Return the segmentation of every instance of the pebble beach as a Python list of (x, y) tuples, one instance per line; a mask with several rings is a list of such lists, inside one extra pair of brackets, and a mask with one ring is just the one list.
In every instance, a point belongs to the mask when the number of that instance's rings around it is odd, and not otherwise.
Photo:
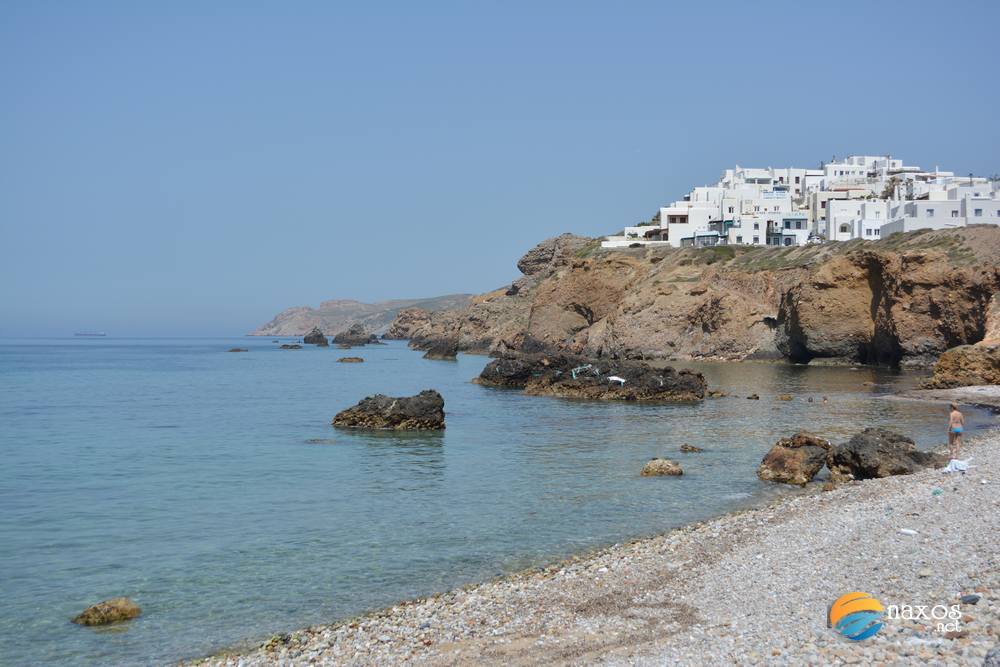
[[(653, 537), (622, 544), (538, 569), (393, 606), (358, 618), (275, 636), (256, 649), (219, 654), (196, 664), (223, 666), (290, 665), (659, 664), (890, 665), (981, 665), (1000, 637), (1000, 432), (992, 430), (967, 440), (962, 456), (973, 460), (967, 474), (925, 470), (912, 475), (842, 484), (825, 492), (817, 482), (761, 507), (732, 513)], [(947, 628), (930, 618), (884, 618), (880, 632), (867, 640), (850, 642), (826, 626), (827, 609), (840, 595), (861, 590), (898, 609), (958, 605), (962, 616)]]

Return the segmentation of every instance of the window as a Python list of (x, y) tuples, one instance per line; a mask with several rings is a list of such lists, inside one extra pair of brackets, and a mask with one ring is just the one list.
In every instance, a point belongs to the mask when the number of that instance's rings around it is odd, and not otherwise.
[(801, 220), (797, 220), (796, 223), (796, 229), (801, 230), (802, 228), (802, 222)]
[(728, 206), (728, 211), (730, 214), (734, 213), (734, 208), (735, 207), (731, 206), (729, 208)]
[(959, 216), (959, 211), (957, 210), (952, 210), (951, 213), (951, 217), (954, 218), (958, 218)]
[(753, 226), (754, 230), (759, 230), (759, 223), (757, 223), (755, 222)]
[(821, 208), (825, 209), (827, 207), (827, 203), (825, 200), (821, 202)]
[(980, 208), (976, 208), (978, 209), (974, 209), (974, 216), (979, 217), (983, 216), (982, 215), (982, 209)]
[(870, 228), (865, 230), (867, 236), (871, 236), (872, 235), (872, 231)]
[(743, 243), (743, 237), (741, 236), (737, 236), (736, 239), (736, 243), (741, 244)]
[(791, 221), (787, 220), (785, 220), (784, 223), (784, 228), (787, 229), (791, 229)]
[(928, 208), (927, 210), (926, 208), (926, 213), (927, 217), (934, 217), (934, 209), (932, 208)]
[(879, 219), (880, 217), (880, 211), (875, 211), (875, 219)]
[(790, 246), (792, 242), (792, 239), (790, 238), (785, 238), (784, 241), (784, 245), (786, 246)]
[(880, 229), (876, 228), (874, 233), (875, 233), (876, 236), (880, 236)]
[(849, 233), (849, 226), (846, 224), (841, 224), (840, 227), (840, 233), (845, 233), (843, 234)]
[(753, 239), (753, 243), (755, 244), (759, 244), (759, 236), (754, 236)]
[(795, 184), (799, 184), (800, 182), (800, 178), (801, 177), (797, 176), (795, 178)]

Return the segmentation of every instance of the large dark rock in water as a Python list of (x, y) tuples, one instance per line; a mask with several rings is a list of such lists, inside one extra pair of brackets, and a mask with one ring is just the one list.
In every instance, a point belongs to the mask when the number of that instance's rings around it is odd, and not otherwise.
[(102, 601), (88, 608), (72, 619), (72, 622), (80, 625), (91, 626), (103, 625), (131, 619), (137, 617), (141, 614), (141, 608), (132, 600), (126, 597), (120, 597)]
[(831, 449), (828, 455), (827, 462), (834, 480), (859, 480), (909, 474), (928, 466), (940, 467), (946, 464), (946, 457), (935, 453), (918, 451), (913, 440), (901, 434), (882, 428), (869, 428), (854, 436), (850, 440)]
[(762, 480), (803, 486), (813, 479), (826, 463), (828, 454), (832, 447), (831, 442), (806, 432), (800, 432), (790, 437), (779, 440), (764, 457), (757, 471), (758, 477)]
[(338, 427), (403, 430), (440, 430), (445, 428), (444, 402), (442, 397), (436, 390), (425, 390), (414, 396), (397, 398), (379, 394), (365, 398), (356, 405), (337, 414), (334, 418), (332, 424)]
[(339, 333), (333, 337), (333, 342), (340, 346), (362, 346), (368, 344), (379, 344), (378, 337), (374, 334), (367, 332), (362, 324), (356, 323), (347, 330)]
[(687, 370), (678, 371), (672, 368), (654, 368), (645, 362), (592, 359), (563, 354), (520, 354), (503, 356), (492, 361), (484, 368), (476, 382), (486, 386), (523, 389), (527, 394), (604, 400), (655, 401), (686, 402), (703, 400), (707, 388), (703, 375)]
[(328, 341), (326, 337), (318, 327), (314, 327), (309, 333), (304, 336), (303, 342), (307, 344), (312, 344), (324, 347), (329, 345)]
[(429, 347), (423, 356), (424, 359), (441, 360), (456, 360), (458, 351), (458, 339), (445, 339), (437, 341)]

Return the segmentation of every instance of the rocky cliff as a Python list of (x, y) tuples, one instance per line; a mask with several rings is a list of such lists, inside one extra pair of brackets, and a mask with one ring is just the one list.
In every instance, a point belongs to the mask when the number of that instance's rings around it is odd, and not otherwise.
[(975, 226), (958, 229), (898, 234), (877, 242), (859, 241), (790, 248), (720, 247), (699, 249), (645, 248), (602, 250), (596, 240), (567, 235), (549, 239), (527, 253), (517, 264), (523, 275), (511, 285), (473, 298), (466, 307), (435, 312), (409, 311), (389, 328), (421, 349), (443, 339), (457, 339), (461, 350), (480, 353), (561, 351), (595, 357), (646, 359), (727, 359), (786, 358), (797, 362), (872, 363), (895, 365), (929, 365), (947, 348), (981, 341), (986, 334), (989, 303), (1000, 287), (1000, 227)]
[(455, 294), (425, 299), (394, 300), (370, 304), (351, 300), (332, 300), (322, 302), (318, 308), (304, 306), (288, 308), (250, 334), (264, 336), (301, 336), (315, 328), (332, 335), (345, 331), (355, 324), (360, 324), (367, 331), (379, 333), (386, 330), (400, 312), (406, 309), (418, 308), (423, 313), (465, 307), (470, 301), (470, 294)]

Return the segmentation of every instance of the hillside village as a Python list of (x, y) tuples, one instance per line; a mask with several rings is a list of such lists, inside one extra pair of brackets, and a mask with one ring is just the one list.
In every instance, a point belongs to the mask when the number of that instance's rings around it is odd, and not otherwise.
[(893, 233), (921, 229), (945, 229), (977, 224), (1000, 224), (1000, 179), (958, 175), (937, 168), (929, 172), (890, 156), (854, 155), (822, 164), (819, 169), (784, 167), (726, 169), (715, 185), (694, 188), (680, 200), (659, 208), (649, 221), (625, 228), (621, 234), (604, 237), (603, 248), (634, 247), (644, 245), (667, 245), (675, 247), (699, 247), (725, 245), (795, 246), (829, 241), (876, 240)]

